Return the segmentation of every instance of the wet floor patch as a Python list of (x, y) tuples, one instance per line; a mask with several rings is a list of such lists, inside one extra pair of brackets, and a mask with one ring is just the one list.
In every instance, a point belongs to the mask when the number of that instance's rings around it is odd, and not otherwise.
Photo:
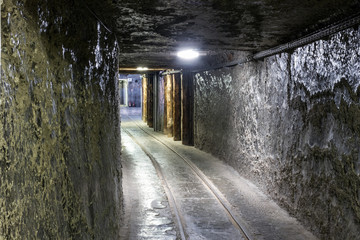
[(156, 209), (163, 209), (167, 207), (162, 203), (162, 202), (161, 200), (154, 200), (151, 202), (151, 206)]
[(123, 183), (124, 197), (125, 224), (122, 229), (122, 239), (143, 239), (170, 240), (177, 239), (177, 231), (172, 216), (171, 212), (164, 189), (150, 160), (144, 153), (139, 146), (137, 146), (125, 132), (122, 132), (122, 149), (123, 169), (124, 179)]
[[(122, 126), (126, 135), (124, 140), (128, 139), (139, 145), (129, 149), (131, 156), (122, 155), (131, 160), (135, 167), (132, 175), (140, 180), (138, 188), (141, 189), (147, 186), (141, 193), (148, 194), (153, 191), (149, 188), (157, 189), (154, 178), (149, 178), (149, 174), (155, 176), (152, 172), (153, 167), (144, 160), (139, 163), (139, 157), (145, 154), (152, 161), (156, 161), (169, 187), (167, 191), (171, 191), (175, 199), (175, 202), (170, 202), (174, 213), (174, 203), (179, 212), (174, 214), (176, 221), (176, 226), (185, 230), (184, 232), (178, 231), (183, 239), (243, 239), (240, 232), (235, 228), (221, 205), (211, 192), (210, 194), (207, 186), (201, 183), (201, 180), (182, 159), (167, 148), (157, 142), (137, 127), (135, 123), (127, 121), (125, 117)], [(151, 205), (151, 210), (147, 209), (148, 215), (138, 219), (131, 220), (133, 227), (137, 232), (131, 231), (132, 236), (136, 236), (141, 239), (152, 239), (155, 235), (160, 239), (175, 237), (174, 230), (179, 228), (170, 228), (175, 222), (156, 213), (168, 210), (168, 202), (164, 201), (160, 198), (153, 198), (149, 204), (144, 202), (140, 207)], [(144, 151), (143, 153), (136, 151), (137, 147)], [(144, 168), (148, 165), (150, 172)]]

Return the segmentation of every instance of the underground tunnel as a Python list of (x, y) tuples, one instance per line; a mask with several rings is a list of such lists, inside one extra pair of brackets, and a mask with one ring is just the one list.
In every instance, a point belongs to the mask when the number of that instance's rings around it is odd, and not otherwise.
[(360, 239), (360, 2), (356, 0), (278, 1), (180, 0), (104, 0), (62, 0), (56, 1), (0, 0), (1, 15), (0, 150), (0, 239), (256, 239)]

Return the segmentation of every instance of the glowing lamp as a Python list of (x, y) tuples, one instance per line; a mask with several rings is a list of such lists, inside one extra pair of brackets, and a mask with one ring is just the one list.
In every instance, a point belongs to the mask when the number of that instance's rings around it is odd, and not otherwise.
[(137, 67), (137, 71), (146, 71), (149, 69), (146, 67)]
[(193, 50), (181, 50), (183, 51), (179, 51), (177, 54), (178, 57), (186, 60), (191, 60), (196, 58), (199, 57), (199, 53), (197, 51)]

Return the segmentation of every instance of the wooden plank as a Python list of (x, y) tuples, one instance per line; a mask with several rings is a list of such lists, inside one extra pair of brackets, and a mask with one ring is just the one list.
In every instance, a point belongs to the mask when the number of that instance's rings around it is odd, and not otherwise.
[(158, 75), (155, 73), (156, 74), (152, 75), (153, 81), (153, 125), (154, 131), (158, 131), (158, 105), (159, 107), (158, 100), (158, 91), (157, 87), (158, 83)]
[(183, 73), (181, 82), (182, 94), (181, 99), (182, 97), (182, 128), (181, 135), (182, 143), (185, 145), (194, 145), (194, 115), (193, 117), (194, 111), (194, 90), (193, 77), (191, 72), (185, 71)]
[(172, 113), (173, 115), (173, 109), (172, 105), (173, 99), (172, 88), (173, 90), (172, 83), (172, 79), (171, 75), (168, 75), (166, 79), (167, 83), (166, 93), (167, 97), (167, 103), (166, 101), (167, 109), (167, 127), (168, 133), (166, 134), (170, 137), (172, 137), (173, 133), (173, 118)]
[(181, 139), (181, 77), (180, 73), (177, 73), (172, 75), (173, 81), (173, 137), (175, 141), (180, 141)]
[(148, 75), (147, 78), (147, 125), (152, 128), (153, 126), (153, 77), (152, 75)]
[(142, 79), (142, 97), (143, 95), (142, 101), (143, 99), (142, 105), (143, 103), (142, 110), (142, 120), (145, 122), (147, 122), (147, 79), (148, 78), (144, 77)]
[(163, 77), (164, 81), (163, 80), (164, 84), (164, 122), (163, 120), (164, 124), (163, 129), (164, 134), (168, 135), (167, 120), (167, 97), (168, 99), (167, 92), (167, 81), (168, 83), (167, 78), (168, 76), (167, 75)]
[(164, 82), (163, 77), (158, 74), (158, 89), (157, 87), (158, 95), (158, 131), (163, 131), (164, 125)]

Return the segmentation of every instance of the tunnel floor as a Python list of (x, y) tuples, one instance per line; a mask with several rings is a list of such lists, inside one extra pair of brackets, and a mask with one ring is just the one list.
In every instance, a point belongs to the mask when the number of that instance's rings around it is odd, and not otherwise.
[(242, 177), (232, 168), (216, 158), (193, 147), (182, 145), (180, 141), (176, 142), (159, 132), (155, 132), (141, 121), (141, 108), (125, 108), (121, 108), (122, 124), (122, 153), (124, 204), (124, 223), (122, 229), (122, 239), (278, 239), (308, 239), (317, 239), (309, 232), (295, 219), (264, 194), (253, 184)]

